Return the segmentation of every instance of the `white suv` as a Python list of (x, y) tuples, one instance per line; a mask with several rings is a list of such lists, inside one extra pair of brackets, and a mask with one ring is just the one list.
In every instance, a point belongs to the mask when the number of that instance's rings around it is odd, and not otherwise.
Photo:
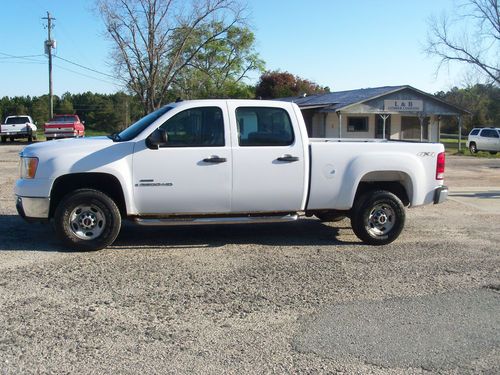
[(471, 153), (476, 153), (479, 151), (488, 151), (492, 154), (496, 154), (500, 149), (500, 128), (473, 128), (469, 135), (467, 142), (467, 146)]

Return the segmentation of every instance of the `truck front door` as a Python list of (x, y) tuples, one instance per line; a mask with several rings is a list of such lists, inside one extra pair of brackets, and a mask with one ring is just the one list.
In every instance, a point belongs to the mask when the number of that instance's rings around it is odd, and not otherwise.
[(187, 109), (176, 114), (160, 126), (168, 135), (167, 141), (157, 149), (150, 149), (144, 140), (138, 142), (135, 147), (133, 164), (134, 198), (138, 211), (142, 214), (195, 214), (226, 213), (230, 211), (231, 195), (231, 178), (232, 164), (227, 109), (215, 106)]
[(306, 164), (306, 157), (295, 113), (288, 111), (281, 107), (269, 104), (269, 107), (260, 106), (256, 107), (241, 105), (237, 102), (228, 102), (230, 121), (236, 125), (237, 132), (233, 132), (233, 188), (231, 208), (232, 212), (283, 212), (300, 210), (304, 199)]

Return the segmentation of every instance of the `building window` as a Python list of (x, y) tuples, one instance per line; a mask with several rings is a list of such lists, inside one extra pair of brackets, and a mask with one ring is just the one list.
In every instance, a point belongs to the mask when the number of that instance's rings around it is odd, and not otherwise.
[(368, 125), (369, 121), (368, 117), (348, 117), (348, 124), (347, 131), (350, 132), (368, 132)]

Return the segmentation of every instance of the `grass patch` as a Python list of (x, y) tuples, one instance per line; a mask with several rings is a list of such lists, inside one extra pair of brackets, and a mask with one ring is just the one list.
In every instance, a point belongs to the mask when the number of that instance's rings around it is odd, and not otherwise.
[(461, 151), (458, 150), (458, 136), (454, 138), (448, 137), (441, 137), (440, 142), (444, 144), (447, 153), (453, 155), (460, 155), (473, 157), (486, 158), (500, 158), (500, 153), (493, 155), (485, 151), (481, 151), (475, 154), (470, 153), (470, 152), (466, 146), (467, 136), (463, 137), (461, 141)]
[[(100, 131), (88, 129), (86, 129), (85, 132), (85, 137), (100, 136), (107, 135), (110, 133), (105, 131)], [(46, 141), (46, 138), (44, 134), (43, 129), (38, 129), (37, 132), (37, 140), (40, 141)]]

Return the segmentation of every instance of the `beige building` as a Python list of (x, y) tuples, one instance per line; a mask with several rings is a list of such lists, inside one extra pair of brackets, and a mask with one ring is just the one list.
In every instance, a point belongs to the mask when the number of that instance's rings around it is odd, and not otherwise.
[(430, 94), (421, 91), (409, 86), (386, 86), (382, 87), (335, 92), (326, 94), (280, 99), (294, 102), (300, 107), (303, 113), (309, 135), (314, 138), (383, 138), (397, 140), (406, 140), (438, 142), (440, 133), (440, 121), (445, 116), (456, 116), (460, 125), (462, 116), (469, 113), (465, 110), (454, 106)]

